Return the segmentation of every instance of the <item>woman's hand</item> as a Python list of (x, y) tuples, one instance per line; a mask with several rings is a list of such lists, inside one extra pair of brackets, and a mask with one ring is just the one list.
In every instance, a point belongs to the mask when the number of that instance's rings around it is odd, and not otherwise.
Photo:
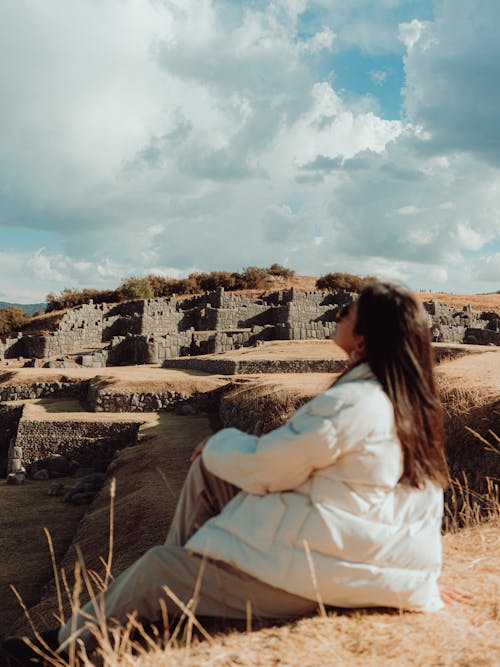
[(201, 455), (203, 449), (210, 438), (212, 436), (207, 436), (200, 442), (198, 444), (195, 448), (190, 458), (191, 463), (192, 462)]
[(445, 604), (451, 605), (462, 604), (466, 604), (470, 602), (475, 598), (473, 594), (448, 584), (439, 584), (439, 589), (441, 598)]

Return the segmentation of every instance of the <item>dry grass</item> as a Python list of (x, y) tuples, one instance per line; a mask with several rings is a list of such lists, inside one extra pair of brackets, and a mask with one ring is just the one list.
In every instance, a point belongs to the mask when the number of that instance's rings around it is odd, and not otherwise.
[[(435, 300), (454, 307), (460, 309), (470, 304), (474, 310), (496, 311), (500, 314), (500, 293), (478, 294), (469, 294), (461, 295), (448, 293), (436, 292), (431, 293), (427, 292), (422, 293), (414, 292), (416, 297), (420, 302)], [(288, 288), (292, 286), (302, 291), (312, 291), (316, 289), (315, 284), (318, 277), (308, 276), (294, 276), (291, 280), (276, 279), (270, 289), (275, 290)]]
[[(465, 388), (466, 391), (473, 391), (488, 395), (493, 398), (500, 396), (500, 348), (482, 348), (482, 354), (472, 354), (440, 364), (437, 370), (437, 376), (440, 382), (451, 386)], [(469, 405), (474, 405), (476, 401), (472, 399)]]
[(212, 355), (206, 355), (207, 357), (243, 360), (319, 360), (330, 359), (347, 360), (347, 354), (331, 340), (326, 339), (324, 340), (310, 340), (284, 341), (280, 340), (264, 342), (260, 345), (256, 347), (246, 347), (220, 354)]
[(63, 374), (60, 369), (9, 368), (0, 374), (0, 384), (8, 386), (12, 385), (17, 386), (51, 382), (79, 382), (90, 380), (101, 388), (108, 388), (112, 391), (123, 392), (137, 392), (176, 391), (188, 394), (199, 393), (213, 390), (227, 383), (228, 379), (222, 376), (212, 375), (199, 371), (164, 369), (158, 364), (136, 366), (108, 367), (106, 369), (74, 368), (65, 369)]
[[(48, 527), (53, 537), (56, 556), (59, 562), (69, 548), (78, 524), (87, 508), (83, 507), (63, 504), (60, 498), (47, 496), (48, 483), (28, 480), (23, 486), (7, 486), (3, 480), (0, 484), (0, 614), (5, 631), (19, 615), (19, 606), (8, 585), (12, 583), (16, 585), (27, 605), (31, 606), (40, 599), (42, 588), (51, 578), (52, 569), (46, 538), (42, 528)], [(74, 483), (74, 479), (61, 479), (67, 487)]]
[(418, 300), (422, 302), (426, 301), (435, 300), (460, 310), (465, 306), (471, 305), (474, 310), (479, 311), (494, 311), (500, 314), (500, 293), (459, 295), (446, 293), (414, 293)]
[(211, 635), (203, 629), (204, 641), (199, 633), (193, 640), (192, 627), (199, 623), (184, 606), (186, 625), (184, 634), (178, 632), (180, 625), (165, 636), (159, 634), (153, 640), (144, 635), (143, 643), (131, 642), (131, 630), (138, 625), (133, 623), (112, 632), (111, 637), (97, 629), (96, 635), (99, 642), (98, 654), (69, 660), (69, 665), (93, 665), (141, 667), (276, 667), (304, 667), (357, 665), (361, 667), (430, 667), (468, 667), (473, 666), (494, 667), (500, 663), (500, 645), (497, 641), (500, 623), (498, 570), (500, 566), (500, 520), (480, 526), (474, 526), (444, 537), (444, 580), (459, 583), (464, 589), (474, 590), (475, 598), (471, 605), (448, 607), (436, 614), (420, 614), (381, 609), (365, 610), (341, 610), (329, 609), (326, 613), (253, 631), (249, 628), (244, 632), (229, 629)]
[(465, 588), (474, 590), (476, 597), (470, 606), (452, 607), (436, 614), (417, 614), (380, 610), (329, 611), (326, 619), (319, 616), (247, 633), (233, 632), (229, 634), (216, 636), (211, 644), (204, 642), (183, 648), (171, 648), (165, 652), (157, 651), (126, 663), (137, 667), (173, 667), (179, 665), (194, 667), (265, 667), (269, 666), (303, 667), (359, 665), (365, 667), (408, 666), (462, 667), (471, 666), (492, 667), (500, 663), (498, 595), (500, 591), (500, 584), (497, 574), (500, 563), (499, 523), (466, 529), (458, 535), (449, 535), (444, 538), (444, 580), (454, 581)]
[(237, 379), (232, 388), (225, 393), (221, 413), (227, 426), (236, 425), (246, 431), (259, 434), (268, 432), (284, 423), (293, 412), (306, 402), (322, 391), (326, 390), (333, 382), (337, 375), (324, 373), (304, 373), (299, 376), (295, 374), (283, 374), (256, 376), (245, 376)]
[(60, 422), (72, 421), (79, 422), (138, 422), (150, 424), (156, 424), (157, 420), (156, 414), (152, 413), (140, 413), (136, 412), (132, 413), (122, 412), (118, 413), (102, 412), (89, 412), (84, 409), (79, 401), (74, 400), (42, 399), (32, 399), (28, 400), (11, 402), (14, 404), (24, 404), (23, 419), (39, 421)]
[[(211, 432), (209, 420), (206, 416), (183, 417), (166, 413), (150, 416), (140, 433), (141, 444), (124, 450), (116, 463), (114, 474), (116, 478), (115, 527), (113, 570), (115, 575), (130, 565), (148, 549), (164, 540), (173, 515), (177, 498), (189, 465), (189, 457), (196, 443)], [(79, 524), (74, 542), (79, 544), (89, 569), (102, 572), (102, 559), (106, 557), (109, 514), (109, 479)], [(50, 628), (57, 624), (52, 613), (58, 608), (53, 592), (31, 610), (36, 624), (40, 629)], [(72, 548), (59, 564), (68, 573), (72, 573), (76, 554)], [(20, 618), (14, 629), (28, 631), (24, 619)], [(140, 413), (141, 420), (146, 414)]]
[[(451, 373), (440, 376), (441, 390), (447, 412), (448, 447), (452, 469), (461, 476), (464, 469), (472, 476), (459, 492), (456, 488), (455, 521), (449, 524), (450, 533), (444, 536), (444, 580), (473, 591), (476, 597), (471, 605), (446, 608), (437, 614), (415, 614), (384, 610), (329, 611), (326, 618), (319, 616), (250, 632), (232, 631), (212, 635), (210, 641), (190, 640), (190, 632), (167, 638), (167, 646), (149, 647), (134, 655), (125, 641), (123, 651), (103, 642), (104, 665), (137, 667), (210, 666), (244, 667), (342, 665), (381, 666), (492, 667), (500, 664), (500, 602), (500, 507), (496, 490), (485, 482), (485, 477), (498, 476), (499, 454), (493, 428), (498, 428), (498, 395), (489, 381), (483, 386), (481, 371), (470, 379), (469, 387)], [(117, 575), (149, 547), (163, 540), (188, 463), (187, 459), (194, 443), (210, 430), (207, 419), (174, 417), (162, 414), (161, 420), (146, 427), (142, 444), (125, 452), (115, 472), (117, 483), (115, 547), (112, 572)], [(270, 420), (280, 421), (302, 401), (328, 386), (334, 377), (330, 375), (304, 374), (299, 377), (245, 378), (232, 389), (232, 399), (240, 408), (266, 412), (273, 401), (277, 407)], [(101, 558), (106, 559), (109, 489), (104, 489), (79, 527), (78, 536), (88, 567), (105, 574)], [(56, 624), (52, 614), (58, 609), (55, 595), (51, 595), (33, 609), (35, 624), (41, 628)], [(74, 555), (69, 553), (62, 563), (66, 572), (71, 571)], [(171, 492), (156, 470), (156, 464), (165, 472)], [(479, 500), (477, 487), (485, 491)], [(84, 665), (99, 664), (93, 658)], [(485, 502), (489, 504), (490, 511), (484, 512)], [(444, 366), (461, 363), (460, 359)]]
[(58, 325), (63, 318), (67, 311), (68, 310), (62, 310), (58, 311), (53, 311), (49, 313), (40, 315), (31, 319), (22, 329), (23, 333), (29, 335), (41, 335), (56, 330)]

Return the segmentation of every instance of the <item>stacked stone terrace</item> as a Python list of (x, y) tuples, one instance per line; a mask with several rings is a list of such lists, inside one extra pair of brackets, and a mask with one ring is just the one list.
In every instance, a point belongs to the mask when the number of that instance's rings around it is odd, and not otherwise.
[(440, 341), (449, 343), (488, 344), (500, 345), (500, 318), (497, 312), (482, 312), (474, 311), (471, 306), (466, 306), (461, 311), (436, 301), (431, 301), (424, 304), (429, 317), (429, 322), (432, 327), (436, 326), (440, 332)]
[[(0, 358), (20, 357), (38, 360), (71, 357), (79, 364), (93, 367), (126, 364), (161, 363), (170, 358), (223, 352), (253, 345), (265, 340), (326, 339), (334, 332), (336, 314), (341, 305), (352, 299), (352, 295), (342, 291), (333, 294), (319, 291), (301, 292), (292, 288), (255, 297), (226, 292), (222, 289), (186, 299), (171, 298), (142, 300), (116, 304), (86, 304), (66, 312), (53, 331), (43, 335), (20, 335), (0, 343)], [(497, 313), (480, 313), (468, 307), (460, 311), (432, 300), (425, 304), (429, 319), (429, 327), (439, 327), (441, 342), (475, 343), (500, 345), (500, 320)]]

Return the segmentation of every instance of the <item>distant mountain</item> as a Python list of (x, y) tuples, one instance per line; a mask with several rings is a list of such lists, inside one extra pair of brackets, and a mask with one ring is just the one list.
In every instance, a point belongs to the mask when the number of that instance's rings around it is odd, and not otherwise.
[(21, 304), (5, 302), (0, 301), (0, 309), (6, 308), (10, 306), (18, 307), (23, 310), (26, 314), (31, 315), (37, 311), (44, 312), (46, 307), (46, 303), (26, 304)]

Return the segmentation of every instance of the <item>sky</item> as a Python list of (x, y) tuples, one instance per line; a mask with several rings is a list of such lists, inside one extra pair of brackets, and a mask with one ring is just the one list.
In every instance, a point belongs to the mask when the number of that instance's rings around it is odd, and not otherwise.
[(498, 0), (133, 0), (4, 0), (0, 4), (0, 300), (24, 303), (43, 301), (48, 293), (68, 288), (115, 288), (128, 276), (156, 273), (180, 278), (193, 271), (238, 270), (251, 265), (268, 266), (276, 261), (308, 276), (343, 271), (401, 281), (413, 289), (466, 293), (500, 290), (500, 53)]

